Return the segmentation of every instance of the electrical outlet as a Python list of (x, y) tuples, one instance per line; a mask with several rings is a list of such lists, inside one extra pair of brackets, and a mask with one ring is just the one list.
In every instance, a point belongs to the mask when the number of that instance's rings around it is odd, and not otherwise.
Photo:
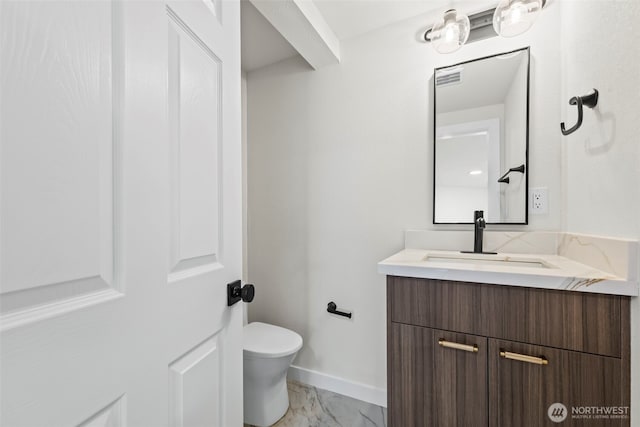
[(548, 214), (548, 188), (544, 187), (530, 189), (530, 212), (533, 214)]

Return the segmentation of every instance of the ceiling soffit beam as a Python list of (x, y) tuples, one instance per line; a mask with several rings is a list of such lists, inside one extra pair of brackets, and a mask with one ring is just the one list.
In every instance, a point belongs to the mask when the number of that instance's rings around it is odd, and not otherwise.
[(305, 0), (249, 0), (255, 7), (311, 66), (315, 69), (328, 65), (340, 63), (340, 42), (320, 13), (313, 1)]

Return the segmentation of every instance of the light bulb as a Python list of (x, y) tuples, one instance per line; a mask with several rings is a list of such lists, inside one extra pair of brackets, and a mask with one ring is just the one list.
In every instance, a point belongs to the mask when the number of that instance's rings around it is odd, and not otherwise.
[(494, 29), (500, 36), (507, 37), (512, 37), (523, 33), (528, 30), (536, 19), (543, 6), (543, 0), (501, 0), (494, 13), (493, 22)]
[(447, 25), (446, 29), (445, 30), (445, 38), (446, 42), (450, 43), (455, 41), (457, 37), (456, 32), (457, 27), (454, 25)]
[(526, 9), (522, 5), (518, 3), (513, 5), (515, 6), (511, 9), (510, 14), (510, 23), (512, 24), (516, 24), (520, 22), (524, 14), (526, 14)]
[(457, 50), (467, 41), (470, 30), (470, 24), (469, 19), (466, 15), (457, 13), (454, 9), (445, 12), (442, 19), (435, 24), (431, 31), (430, 40), (435, 50), (441, 53), (450, 53)]

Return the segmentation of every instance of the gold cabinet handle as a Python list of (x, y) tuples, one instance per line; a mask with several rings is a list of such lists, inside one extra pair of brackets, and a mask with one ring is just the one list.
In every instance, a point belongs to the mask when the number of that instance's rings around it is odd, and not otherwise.
[(478, 346), (476, 345), (470, 345), (453, 342), (447, 341), (443, 339), (439, 339), (438, 344), (443, 347), (455, 349), (469, 352), (476, 353), (478, 352)]
[(540, 365), (548, 365), (548, 360), (543, 357), (538, 357), (527, 355), (516, 353), (509, 352), (502, 350), (500, 352), (500, 357), (507, 359), (519, 361), (529, 363)]

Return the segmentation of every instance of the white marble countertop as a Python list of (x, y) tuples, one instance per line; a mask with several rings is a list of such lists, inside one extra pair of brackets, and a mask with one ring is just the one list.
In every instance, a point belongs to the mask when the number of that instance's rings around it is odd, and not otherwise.
[[(638, 282), (632, 270), (627, 275), (624, 269), (620, 270), (595, 267), (606, 267), (595, 262), (588, 265), (584, 262), (585, 258), (577, 260), (573, 257), (550, 253), (501, 252), (497, 255), (477, 254), (462, 254), (456, 250), (443, 250), (412, 248), (407, 248), (378, 263), (378, 272), (387, 275), (494, 284), (516, 286), (634, 296), (638, 296)], [(560, 236), (557, 241), (566, 242), (558, 245), (561, 249), (566, 246), (567, 236)], [(578, 236), (584, 245), (587, 236)], [(631, 255), (636, 255), (634, 250)]]

